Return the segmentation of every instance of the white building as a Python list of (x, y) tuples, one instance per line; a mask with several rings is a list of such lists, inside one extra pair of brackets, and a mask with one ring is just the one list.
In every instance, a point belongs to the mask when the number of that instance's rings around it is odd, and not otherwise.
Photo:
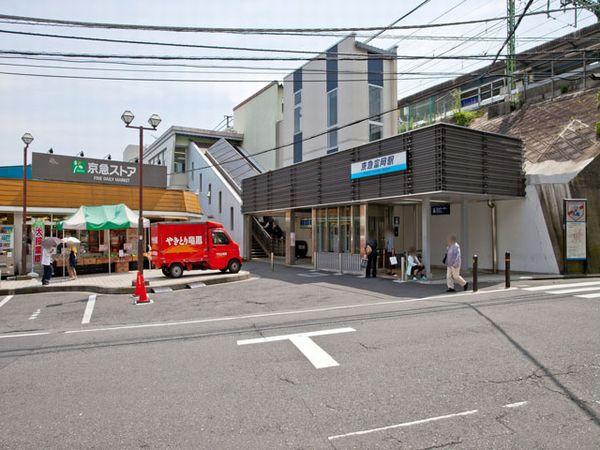
[(277, 158), (278, 168), (350, 148), (397, 134), (397, 84), (395, 75), (397, 71), (396, 48), (383, 50), (356, 41), (355, 36), (351, 34), (283, 79), (283, 118), (280, 128), (278, 145), (282, 147)]
[(241, 212), (241, 181), (244, 177), (259, 174), (262, 170), (240, 146), (244, 135), (229, 131), (220, 132), (180, 126), (171, 126), (166, 132), (144, 150), (144, 164), (167, 165), (167, 186), (172, 189), (186, 189), (198, 194), (204, 219), (220, 222), (227, 229), (243, 251), (243, 218)]
[(267, 170), (271, 170), (277, 168), (277, 157), (278, 153), (274, 150), (278, 143), (278, 126), (283, 116), (283, 85), (277, 81), (273, 81), (243, 101), (233, 108), (234, 126), (235, 131), (243, 134), (243, 148), (263, 167)]

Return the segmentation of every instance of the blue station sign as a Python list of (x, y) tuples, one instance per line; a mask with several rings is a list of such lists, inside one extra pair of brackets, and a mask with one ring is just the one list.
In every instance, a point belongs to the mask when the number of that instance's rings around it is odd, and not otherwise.
[(402, 171), (407, 170), (407, 165), (406, 152), (401, 152), (383, 156), (381, 156), (363, 161), (359, 161), (351, 164), (351, 173), (350, 177), (352, 180)]

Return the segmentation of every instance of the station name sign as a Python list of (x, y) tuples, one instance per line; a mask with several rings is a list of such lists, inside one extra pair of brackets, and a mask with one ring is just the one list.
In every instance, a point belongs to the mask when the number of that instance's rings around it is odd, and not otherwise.
[[(32, 179), (107, 184), (115, 185), (138, 186), (138, 163), (75, 157), (41, 153), (32, 153)], [(167, 166), (143, 165), (144, 186), (149, 187), (165, 188), (167, 184)]]
[(351, 173), (350, 177), (352, 180), (402, 171), (407, 170), (407, 163), (406, 152), (400, 152), (392, 154), (378, 157), (362, 161), (355, 162), (351, 164)]

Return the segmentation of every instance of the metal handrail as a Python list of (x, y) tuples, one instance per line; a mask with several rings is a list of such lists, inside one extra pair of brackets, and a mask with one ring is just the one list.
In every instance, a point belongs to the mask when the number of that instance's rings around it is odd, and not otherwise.
[(253, 236), (259, 244), (268, 255), (273, 250), (272, 239), (268, 232), (264, 228), (260, 223), (256, 217), (252, 216), (252, 232)]

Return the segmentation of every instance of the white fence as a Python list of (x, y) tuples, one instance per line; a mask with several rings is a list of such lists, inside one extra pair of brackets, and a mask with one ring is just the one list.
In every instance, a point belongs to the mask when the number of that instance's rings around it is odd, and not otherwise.
[(361, 256), (357, 254), (330, 252), (317, 252), (315, 255), (315, 269), (336, 271), (338, 272), (356, 274), (362, 273), (363, 269), (361, 269)]

